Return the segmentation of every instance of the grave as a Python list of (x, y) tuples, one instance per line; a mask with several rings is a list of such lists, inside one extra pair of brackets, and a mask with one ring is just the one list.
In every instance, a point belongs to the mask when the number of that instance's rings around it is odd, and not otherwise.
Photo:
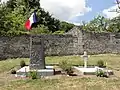
[(101, 68), (97, 66), (92, 67), (88, 67), (87, 65), (88, 59), (89, 56), (88, 56), (86, 51), (84, 51), (84, 53), (81, 57), (83, 58), (84, 62), (84, 67), (78, 66), (80, 67), (75, 67), (77, 66), (73, 67), (82, 73), (82, 75), (95, 75), (96, 71), (99, 70), (103, 70), (111, 75), (112, 73), (113, 75), (113, 71), (111, 70), (106, 70), (106, 68)]
[(84, 68), (88, 68), (87, 67), (88, 56), (86, 51), (84, 51), (84, 53), (82, 57), (83, 57), (84, 61)]
[(16, 72), (16, 76), (25, 76), (31, 71), (37, 71), (38, 75), (43, 76), (49, 76), (54, 75), (54, 73), (53, 66), (46, 66), (45, 63), (44, 47), (44, 38), (41, 36), (33, 36), (35, 35), (31, 36), (30, 41), (30, 65), (28, 66), (26, 66), (20, 69)]

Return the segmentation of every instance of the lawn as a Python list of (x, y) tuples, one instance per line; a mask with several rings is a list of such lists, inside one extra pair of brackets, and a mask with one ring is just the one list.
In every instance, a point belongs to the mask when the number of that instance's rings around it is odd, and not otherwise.
[[(108, 68), (113, 70), (115, 74), (116, 75), (109, 77), (111, 78), (107, 78), (92, 76), (78, 76), (74, 77), (62, 76), (57, 76), (45, 78), (34, 80), (23, 78), (15, 78), (12, 74), (11, 76), (10, 71), (11, 69), (19, 66), (19, 62), (22, 60), (24, 60), (28, 65), (29, 63), (29, 59), (23, 58), (13, 59), (9, 59), (4, 61), (0, 61), (0, 90), (119, 90), (120, 88), (120, 64), (119, 66), (120, 60), (120, 55), (110, 54), (106, 54), (102, 55), (91, 55), (89, 58), (88, 64), (91, 65), (96, 65), (96, 64), (98, 60), (102, 60), (105, 62), (107, 62), (107, 66)], [(58, 64), (60, 61), (65, 60), (69, 61), (71, 64), (76, 65), (82, 65), (83, 63), (83, 61), (81, 57), (79, 56), (53, 56), (49, 57), (46, 57), (46, 64)]]

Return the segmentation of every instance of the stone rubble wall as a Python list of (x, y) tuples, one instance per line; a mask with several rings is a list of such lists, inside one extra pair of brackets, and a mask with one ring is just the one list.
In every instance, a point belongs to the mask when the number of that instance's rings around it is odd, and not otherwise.
[[(44, 46), (45, 54), (46, 56), (59, 55), (57, 56), (66, 55), (78, 55), (83, 54), (83, 51), (87, 51), (89, 55), (90, 54), (95, 54), (112, 53), (120, 53), (120, 35), (118, 32), (117, 34), (111, 33), (96, 33), (88, 32), (78, 29), (80, 28), (75, 27), (72, 29), (64, 35), (36, 35), (38, 42), (41, 38), (44, 39)], [(4, 36), (0, 36), (0, 60), (10, 58), (28, 58), (30, 55), (30, 36), (28, 35), (23, 35), (19, 36), (11, 37)], [(36, 50), (40, 48), (35, 48)]]
[[(50, 55), (48, 56), (55, 55), (70, 55), (77, 54), (77, 51), (74, 51), (78, 49), (77, 48), (74, 44), (76, 44), (73, 42), (77, 41), (77, 37), (73, 37), (72, 35), (39, 35), (37, 36), (36, 34), (37, 39), (32, 39), (34, 40), (38, 40), (38, 41), (42, 38), (44, 41), (44, 45), (45, 55)], [(0, 59), (13, 58), (28, 58), (30, 55), (30, 36), (28, 35), (21, 35), (23, 36), (7, 37), (0, 37)], [(35, 48), (36, 50), (40, 48)], [(35, 38), (34, 36), (33, 38)]]
[(28, 35), (24, 35), (22, 36), (10, 37), (6, 37), (0, 36), (0, 59), (14, 58), (23, 57), (25, 58), (29, 56), (29, 36)]
[(117, 54), (119, 54), (120, 52), (120, 34), (106, 33), (95, 33), (82, 31), (83, 39), (82, 37), (83, 45), (83, 50), (87, 51), (89, 54), (102, 54), (109, 53), (114, 54), (112, 53)]

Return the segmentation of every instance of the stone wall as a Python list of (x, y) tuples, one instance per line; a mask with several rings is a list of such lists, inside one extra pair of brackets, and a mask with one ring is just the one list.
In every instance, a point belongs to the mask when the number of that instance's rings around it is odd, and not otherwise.
[[(38, 41), (42, 38), (44, 41), (44, 45), (45, 55), (71, 55), (76, 54), (78, 53), (76, 45), (77, 41), (77, 37), (75, 37), (71, 35), (35, 35), (37, 36), (32, 35), (33, 42), (35, 41), (33, 40), (38, 40)], [(23, 36), (9, 37), (0, 37), (0, 59), (12, 58), (16, 58), (23, 57), (25, 58), (30, 56), (30, 47), (29, 49), (30, 43), (30, 36), (28, 35), (21, 35)], [(35, 48), (35, 50), (36, 50), (40, 48)], [(35, 39), (36, 38), (38, 39)]]
[(25, 36), (24, 34), (23, 36), (9, 37), (4, 37), (0, 36), (0, 59), (12, 58), (23, 57), (28, 57), (29, 55), (29, 36), (27, 35)]
[(99, 33), (89, 32), (82, 30), (79, 29), (81, 28), (75, 27), (74, 28), (70, 30), (67, 34), (72, 34), (70, 35), (75, 36), (79, 39), (78, 40), (77, 42), (79, 43), (75, 43), (78, 45), (76, 45), (78, 49), (78, 54), (82, 54), (84, 50), (85, 51), (86, 51), (90, 54), (100, 54), (109, 53), (113, 53), (117, 54), (120, 53), (120, 33)]
[(92, 33), (84, 32), (83, 30), (83, 45), (84, 51), (85, 49), (88, 53), (93, 54), (106, 53), (110, 53), (111, 52), (110, 43), (110, 34), (108, 33)]
[(120, 34), (106, 33), (95, 33), (82, 31), (82, 35), (83, 35), (82, 39), (83, 43), (83, 50), (87, 51), (88, 52), (90, 53), (88, 54), (96, 54), (111, 53), (117, 53), (115, 54), (120, 53)]
[(76, 45), (77, 37), (75, 37), (71, 35), (48, 35), (44, 36), (43, 34), (42, 38), (44, 39), (44, 43), (45, 47), (44, 45), (45, 51), (45, 55), (70, 55), (77, 54), (77, 49)]
[[(72, 28), (69, 32), (64, 35), (32, 35), (33, 41), (36, 37), (38, 41), (42, 38), (44, 41), (44, 45), (45, 55), (79, 55), (84, 53), (82, 52), (86, 50), (89, 54), (94, 54), (111, 53), (120, 53), (120, 34), (108, 33), (96, 33), (88, 32), (81, 30), (77, 27)], [(10, 37), (6, 37), (0, 36), (0, 59), (12, 58), (16, 58), (23, 57), (25, 58), (30, 56), (30, 48), (29, 50), (30, 42), (30, 36), (28, 35), (21, 35), (23, 36)], [(35, 48), (36, 50), (40, 48)]]

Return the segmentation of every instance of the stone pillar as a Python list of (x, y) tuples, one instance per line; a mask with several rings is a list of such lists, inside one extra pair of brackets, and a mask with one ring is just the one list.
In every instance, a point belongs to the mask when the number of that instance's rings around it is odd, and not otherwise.
[(44, 48), (44, 39), (40, 36), (32, 36), (32, 41), (31, 45), (32, 43), (31, 47), (31, 51), (30, 64), (30, 69), (45, 69), (45, 61)]

